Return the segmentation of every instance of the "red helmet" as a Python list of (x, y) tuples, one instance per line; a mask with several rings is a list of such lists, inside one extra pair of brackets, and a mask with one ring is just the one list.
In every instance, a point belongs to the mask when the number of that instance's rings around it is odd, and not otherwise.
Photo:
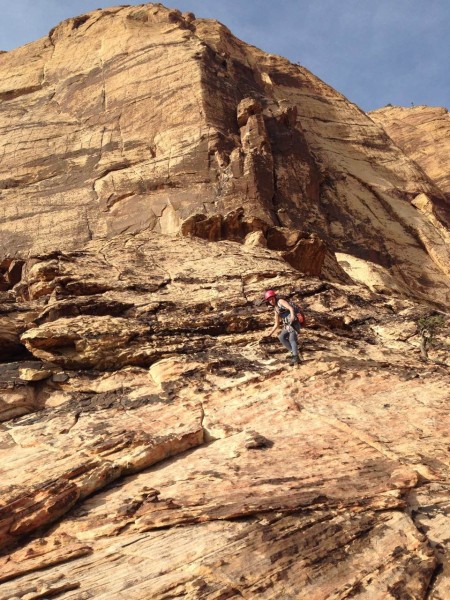
[(275, 297), (276, 297), (276, 292), (273, 290), (267, 290), (264, 295), (264, 300), (267, 302), (270, 298)]

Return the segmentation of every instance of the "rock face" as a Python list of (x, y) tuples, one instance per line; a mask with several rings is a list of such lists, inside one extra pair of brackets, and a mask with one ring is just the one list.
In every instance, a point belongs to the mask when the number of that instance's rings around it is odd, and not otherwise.
[[(346, 275), (329, 261), (336, 251), (374, 266), (379, 276), (407, 294), (448, 305), (450, 301), (448, 236), (450, 212), (442, 190), (392, 142), (383, 129), (352, 104), (305, 69), (278, 56), (268, 55), (238, 40), (222, 25), (152, 4), (99, 10), (62, 23), (41, 40), (0, 56), (0, 123), (4, 148), (0, 170), (1, 205), (0, 222), (0, 254), (10, 258), (82, 247), (85, 242), (126, 232), (154, 231), (169, 234), (181, 231), (211, 239), (242, 240), (253, 231), (262, 231), (266, 239), (277, 238), (290, 264), (304, 272)], [(429, 210), (425, 215), (413, 203), (418, 194), (426, 194)], [(307, 245), (312, 234), (322, 243)], [(273, 227), (285, 235), (272, 236)], [(359, 270), (350, 267), (353, 278)]]
[(395, 143), (402, 149), (404, 153), (416, 162), (428, 176), (444, 193), (450, 203), (450, 116), (447, 108), (420, 106), (409, 108), (392, 106), (373, 111), (369, 114), (372, 119), (383, 127)]
[[(334, 284), (301, 275), (283, 261), (283, 253), (251, 244), (168, 237), (148, 232), (89, 242), (82, 250), (61, 252), (26, 260), (20, 282), (0, 297), (2, 313), (20, 330), (19, 341), (35, 358), (0, 365), (1, 387), (0, 598), (28, 600), (57, 596), (65, 599), (110, 598), (256, 598), (405, 598), (442, 600), (448, 596), (448, 430), (448, 322), (436, 336), (429, 365), (420, 361), (419, 319), (430, 315), (430, 309), (404, 299), (375, 294), (366, 287)], [(284, 366), (284, 349), (259, 336), (274, 318), (260, 302), (262, 290), (268, 285), (286, 293), (296, 289), (311, 326), (301, 332), (303, 363), (295, 370)]]
[[(444, 191), (395, 145), (384, 129), (303, 68), (239, 42), (224, 26), (156, 5), (100, 10), (60, 24), (44, 39), (0, 56), (0, 121), (2, 130), (0, 257), (0, 600), (34, 600), (56, 597), (65, 600), (158, 600), (293, 599), (442, 600), (450, 597), (449, 527), (449, 372), (450, 325), (447, 313), (431, 304), (449, 305), (448, 208)], [(292, 369), (278, 340), (261, 335), (273, 324), (273, 314), (260, 300), (268, 287), (293, 297), (305, 310), (308, 328), (301, 330), (301, 365)]]

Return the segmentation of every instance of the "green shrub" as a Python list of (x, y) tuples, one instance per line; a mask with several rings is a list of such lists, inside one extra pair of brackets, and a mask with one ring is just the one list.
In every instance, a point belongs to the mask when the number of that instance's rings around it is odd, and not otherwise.
[(445, 319), (443, 315), (437, 314), (431, 314), (418, 319), (417, 323), (418, 331), (421, 336), (421, 343), (420, 348), (422, 357), (424, 360), (428, 360), (428, 348), (433, 346), (435, 342), (436, 336), (439, 330), (445, 326)]

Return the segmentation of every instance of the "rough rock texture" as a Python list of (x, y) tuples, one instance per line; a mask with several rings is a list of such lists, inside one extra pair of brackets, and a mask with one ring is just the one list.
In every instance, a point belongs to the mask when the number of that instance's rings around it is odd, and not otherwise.
[[(330, 260), (336, 251), (373, 265), (378, 277), (407, 294), (448, 306), (450, 299), (448, 232), (450, 209), (440, 188), (397, 147), (378, 124), (304, 68), (240, 42), (224, 26), (154, 4), (99, 10), (61, 23), (45, 38), (0, 56), (0, 125), (2, 133), (2, 160), (0, 168), (0, 257), (25, 257), (30, 253), (79, 249), (86, 241), (125, 232), (153, 231), (171, 234), (180, 231), (210, 239), (242, 240), (257, 229), (270, 238), (274, 227), (286, 231), (276, 249), (286, 251), (286, 260), (302, 272), (333, 274), (345, 281), (345, 274)], [(424, 215), (413, 202), (419, 194), (427, 195), (428, 211)], [(294, 245), (286, 243), (293, 233), (297, 236)], [(352, 278), (359, 273), (349, 262)]]
[[(46, 38), (0, 56), (0, 118), (2, 153), (0, 172), (0, 600), (64, 599), (189, 600), (263, 599), (269, 600), (445, 600), (450, 594), (449, 442), (450, 322), (442, 308), (449, 305), (449, 209), (444, 190), (396, 145), (379, 125), (305, 69), (240, 42), (222, 25), (152, 4), (101, 10), (60, 23)], [(309, 327), (301, 332), (301, 365), (291, 369), (279, 341), (262, 337), (274, 318), (260, 298), (268, 287), (291, 296), (304, 307)], [(428, 361), (422, 356), (426, 323), (435, 327), (428, 340)]]
[[(21, 331), (20, 340), (34, 357), (0, 365), (1, 382), (0, 469), (0, 598), (28, 600), (52, 597), (77, 600), (93, 598), (172, 599), (250, 598), (319, 600), (333, 598), (445, 600), (449, 591), (448, 535), (449, 327), (443, 325), (430, 352), (430, 363), (420, 362), (418, 319), (431, 314), (429, 308), (398, 297), (384, 296), (354, 285), (333, 284), (302, 275), (285, 264), (281, 251), (235, 242), (179, 238), (145, 233), (89, 242), (83, 249), (30, 258), (24, 265), (21, 281), (0, 296), (1, 311)], [(296, 290), (311, 326), (301, 333), (303, 363), (296, 369), (284, 366), (285, 355), (278, 342), (258, 339), (274, 317), (260, 302), (261, 291), (269, 285), (287, 293)]]
[(395, 143), (424, 170), (428, 177), (445, 193), (448, 203), (450, 200), (450, 116), (447, 108), (423, 106), (418, 106), (410, 108), (393, 106), (389, 106), (369, 113), (370, 117), (384, 128)]

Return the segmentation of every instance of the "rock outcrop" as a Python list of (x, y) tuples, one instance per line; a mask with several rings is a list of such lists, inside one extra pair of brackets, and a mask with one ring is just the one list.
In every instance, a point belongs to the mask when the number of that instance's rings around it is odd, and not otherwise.
[[(449, 213), (446, 192), (438, 178), (426, 173), (374, 121), (305, 69), (240, 42), (222, 25), (152, 4), (99, 10), (58, 25), (46, 38), (0, 56), (0, 120), (3, 147), (0, 184), (0, 600), (176, 599), (203, 600), (258, 598), (269, 600), (384, 599), (444, 600), (450, 596), (449, 323)], [(308, 328), (301, 330), (301, 365), (291, 369), (279, 341), (263, 337), (274, 317), (260, 299), (268, 287), (293, 297), (305, 310)]]
[[(407, 300), (375, 294), (364, 287), (334, 284), (303, 276), (284, 262), (281, 251), (235, 242), (166, 237), (148, 232), (89, 242), (83, 249), (30, 258), (24, 263), (21, 281), (1, 296), (1, 311), (20, 330), (19, 341), (35, 358), (1, 364), (0, 434), (2, 485), (0, 495), (0, 598), (28, 600), (56, 596), (66, 599), (131, 597), (136, 598), (328, 598), (332, 597), (443, 599), (449, 594), (448, 559), (448, 322), (436, 337), (428, 365), (420, 361), (420, 320), (430, 316), (430, 309)], [(285, 367), (282, 347), (259, 338), (273, 317), (260, 302), (262, 289), (268, 285), (287, 293), (297, 290), (311, 327), (302, 332), (303, 363), (297, 370)]]
[[(212, 239), (243, 239), (248, 233), (282, 227), (296, 233), (300, 240), (316, 236), (322, 243), (285, 249), (290, 263), (305, 273), (335, 274), (344, 282), (345, 274), (331, 260), (336, 252), (373, 265), (378, 275), (404, 293), (446, 305), (450, 303), (450, 255), (440, 230), (448, 231), (450, 212), (441, 189), (397, 147), (378, 124), (304, 68), (240, 42), (222, 25), (158, 5), (103, 9), (61, 23), (45, 38), (0, 56), (0, 121), (4, 149), (0, 171), (1, 204), (0, 225), (0, 255), (25, 258), (31, 253), (78, 249), (89, 240), (146, 230), (171, 234), (186, 231)], [(427, 196), (432, 219), (421, 213), (412, 202), (420, 193)], [(239, 221), (232, 216), (244, 211)], [(359, 269), (350, 268), (354, 278)]]

